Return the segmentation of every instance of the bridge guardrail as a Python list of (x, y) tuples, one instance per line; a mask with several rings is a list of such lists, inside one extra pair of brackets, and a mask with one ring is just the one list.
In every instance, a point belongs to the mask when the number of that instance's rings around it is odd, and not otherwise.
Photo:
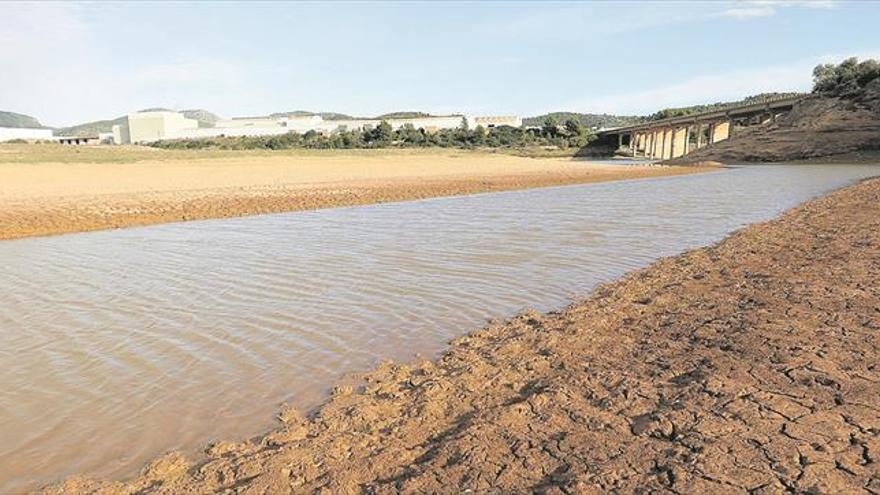
[(636, 124), (629, 126), (607, 129), (598, 132), (599, 135), (606, 134), (611, 134), (649, 128), (660, 127), (667, 125), (683, 123), (718, 117), (722, 117), (731, 113), (737, 113), (751, 109), (762, 109), (767, 106), (777, 104), (781, 102), (789, 103), (793, 104), (800, 100), (810, 95), (808, 93), (803, 95), (771, 98), (758, 102), (747, 103), (694, 114), (673, 117)]

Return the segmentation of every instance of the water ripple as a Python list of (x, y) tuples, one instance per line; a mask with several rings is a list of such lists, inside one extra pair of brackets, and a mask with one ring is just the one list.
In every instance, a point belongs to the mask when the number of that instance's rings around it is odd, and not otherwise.
[(267, 428), (280, 401), (306, 407), (316, 404), (332, 383), (345, 373), (367, 369), (380, 359), (435, 355), (452, 338), (482, 325), (488, 318), (509, 316), (525, 308), (553, 309), (605, 282), (659, 258), (714, 241), (742, 225), (771, 218), (784, 209), (827, 190), (876, 173), (866, 166), (747, 168), (703, 175), (513, 192), (362, 207), (168, 225), (2, 242), (0, 246), (0, 361), (4, 381), (0, 399), (0, 491), (22, 490), (81, 471), (109, 477), (132, 474), (147, 460), (174, 447), (192, 451), (214, 438), (244, 438)]

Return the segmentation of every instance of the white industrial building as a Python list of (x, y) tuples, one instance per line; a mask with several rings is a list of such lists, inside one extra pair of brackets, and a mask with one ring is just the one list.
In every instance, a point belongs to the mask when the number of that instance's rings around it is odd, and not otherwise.
[[(383, 119), (359, 119), (325, 120), (319, 115), (272, 118), (238, 118), (218, 121), (211, 127), (199, 127), (197, 120), (185, 118), (181, 113), (170, 111), (151, 111), (129, 114), (125, 124), (113, 126), (113, 141), (118, 144), (145, 143), (173, 139), (192, 139), (227, 136), (262, 136), (281, 135), (291, 132), (304, 133), (313, 131), (324, 134), (347, 130), (363, 129), (378, 126)], [(471, 129), (481, 125), (486, 128), (505, 125), (519, 128), (522, 124), (521, 118), (513, 116), (473, 116), (454, 115), (450, 116), (385, 119), (395, 130), (407, 125), (430, 132), (436, 132), (443, 129), (454, 129), (460, 127), (464, 120)]]

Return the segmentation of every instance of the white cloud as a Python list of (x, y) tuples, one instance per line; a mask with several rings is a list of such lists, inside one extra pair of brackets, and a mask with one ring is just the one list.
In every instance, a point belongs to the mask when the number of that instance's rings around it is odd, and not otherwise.
[(687, 8), (677, 8), (673, 5), (650, 2), (645, 2), (636, 8), (620, 7), (626, 10), (626, 16), (621, 16), (621, 10), (600, 8), (590, 3), (558, 6), (537, 11), (531, 11), (497, 19), (480, 22), (470, 27), (476, 35), (489, 38), (502, 37), (516, 38), (529, 37), (561, 39), (619, 34), (671, 24), (677, 24), (697, 19), (707, 11), (706, 5), (679, 2)]
[(789, 64), (697, 76), (675, 83), (634, 92), (614, 94), (572, 102), (555, 107), (582, 112), (624, 114), (649, 114), (664, 108), (685, 106), (735, 100), (748, 96), (766, 92), (809, 91), (812, 86), (812, 71), (815, 66), (822, 63), (838, 63), (846, 58), (854, 56), (861, 60), (872, 58), (880, 60), (880, 48), (861, 52), (844, 54), (826, 54), (797, 61)]
[(839, 0), (742, 0), (743, 3), (759, 6), (767, 6), (784, 8), (787, 7), (802, 7), (814, 9), (829, 9), (834, 8), (840, 3)]
[(743, 20), (773, 16), (781, 9), (793, 7), (799, 7), (811, 9), (830, 9), (835, 8), (839, 3), (835, 0), (742, 0), (731, 3), (730, 7), (714, 15), (714, 17), (722, 17)]
[(754, 7), (740, 7), (728, 9), (719, 13), (719, 16), (737, 19), (746, 19), (760, 17), (768, 17), (773, 15), (777, 12), (772, 6), (756, 6)]
[(812, 68), (820, 61), (814, 59), (788, 65), (733, 71), (725, 73), (699, 76), (668, 85), (630, 93), (617, 94), (575, 102), (562, 107), (585, 112), (602, 112), (620, 114), (648, 114), (667, 107), (675, 107), (737, 99), (762, 92), (805, 91), (810, 88)]

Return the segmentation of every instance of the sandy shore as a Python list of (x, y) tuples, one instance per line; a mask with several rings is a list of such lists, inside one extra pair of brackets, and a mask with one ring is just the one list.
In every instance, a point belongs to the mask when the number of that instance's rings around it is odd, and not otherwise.
[(492, 153), (445, 150), (402, 150), (252, 153), (170, 152), (105, 148), (67, 151), (49, 148), (42, 156), (20, 147), (0, 151), (0, 239), (35, 236), (200, 219), (217, 218), (456, 195), (504, 190), (694, 173), (707, 169), (700, 167), (630, 166), (597, 164), (561, 158), (527, 158)]
[(443, 493), (451, 491), (578, 493), (634, 492), (693, 493), (880, 493), (880, 297), (880, 180), (874, 179), (833, 193), (787, 212), (775, 221), (745, 228), (716, 245), (669, 258), (596, 290), (590, 298), (555, 314), (528, 313), (456, 340), (439, 360), (405, 365), (388, 363), (362, 377), (362, 385), (340, 385), (312, 420), (287, 409), (280, 414), (282, 425), (257, 441), (217, 444), (207, 449), (207, 460), (193, 466), (175, 452), (156, 460), (138, 477), (123, 483), (74, 479), (49, 489), (46, 493), (204, 493), (231, 490), (237, 493)]

